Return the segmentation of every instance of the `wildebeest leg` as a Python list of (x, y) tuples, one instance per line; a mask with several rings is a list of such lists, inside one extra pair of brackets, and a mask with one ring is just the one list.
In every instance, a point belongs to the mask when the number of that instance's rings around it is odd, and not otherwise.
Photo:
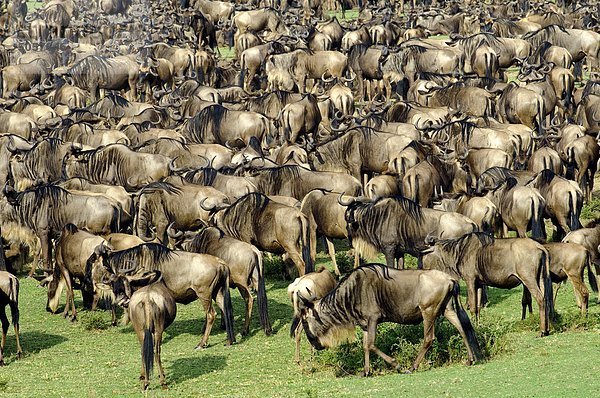
[(156, 362), (158, 367), (159, 373), (159, 377), (160, 383), (163, 389), (167, 388), (164, 371), (162, 364), (161, 355), (161, 349), (163, 329), (161, 327), (156, 329), (154, 339), (155, 348), (154, 346)]
[[(242, 336), (246, 336), (249, 332), (249, 327), (250, 327), (253, 305), (253, 298), (247, 286), (241, 287), (243, 286), (238, 286), (238, 291), (239, 289), (240, 294), (244, 300), (246, 305), (246, 310), (244, 326), (242, 332)], [(224, 314), (223, 317), (224, 319)]]
[(391, 268), (395, 268), (396, 264), (395, 263), (395, 248), (391, 247), (386, 247), (383, 252), (385, 256), (386, 261), (386, 265)]
[(433, 343), (435, 336), (435, 321), (437, 308), (428, 307), (423, 311), (424, 339), (422, 346), (415, 360), (414, 361), (411, 369), (414, 371), (417, 370), (419, 365), (423, 359), (425, 355)]
[(400, 269), (404, 269), (405, 268), (404, 263), (404, 254), (402, 254), (397, 258), (395, 259), (396, 263), (396, 265), (395, 263), (396, 268)]
[[(524, 287), (528, 290), (531, 295), (536, 301), (539, 307), (540, 315), (540, 331), (542, 336), (548, 335), (549, 331), (549, 318), (551, 314), (552, 308), (546, 308), (544, 295), (546, 294), (539, 286), (543, 286), (543, 279), (544, 275), (540, 275), (540, 279), (539, 283), (534, 275), (518, 275), (522, 282)], [(553, 294), (550, 291), (549, 294)]]
[(503, 222), (502, 227), (501, 238), (507, 238), (508, 236), (508, 227), (505, 222), (504, 224)]
[(363, 331), (363, 346), (365, 358), (363, 375), (367, 377), (370, 373), (370, 352), (372, 351), (381, 357), (384, 361), (397, 370), (399, 367), (399, 365), (395, 359), (388, 355), (382, 352), (379, 348), (375, 346), (375, 342), (377, 329), (377, 324), (376, 320), (368, 320), (367, 330)]
[(300, 347), (301, 335), (303, 328), (302, 324), (303, 323), (299, 322), (294, 332), (295, 342), (296, 346), (295, 347), (295, 361), (299, 366), (300, 362)]
[(0, 366), (4, 366), (3, 355), (4, 349), (6, 341), (6, 337), (9, 325), (8, 319), (6, 315), (6, 311), (4, 306), (3, 305), (0, 309), (0, 320), (2, 328), (2, 337), (0, 343)]
[(198, 349), (207, 347), (207, 342), (214, 322), (216, 317), (216, 313), (212, 305), (212, 302), (210, 298), (200, 298), (202, 304), (206, 313), (206, 322), (203, 336), (201, 340), (195, 348)]
[[(554, 301), (552, 302), (556, 302), (558, 291), (560, 288), (562, 284), (562, 282), (560, 282), (552, 285), (557, 287), (553, 288), (554, 296)], [(575, 290), (576, 302), (577, 300), (577, 305), (580, 306), (580, 304), (579, 300), (577, 296), (577, 292)]]
[(305, 273), (305, 264), (300, 255), (295, 251), (289, 251), (287, 252), (292, 262), (293, 262), (297, 269), (300, 276), (304, 275)]
[(524, 286), (523, 288), (522, 301), (522, 316), (521, 320), (523, 320), (526, 318), (527, 308), (529, 308), (529, 312), (531, 315), (532, 311), (532, 300), (531, 295), (528, 289)]
[(479, 310), (477, 300), (476, 281), (467, 281), (467, 296), (468, 306), (471, 313), (475, 315), (476, 322), (479, 322)]
[(460, 309), (454, 308), (454, 303), (452, 299), (448, 303), (444, 312), (444, 317), (457, 329), (460, 334), (467, 349), (469, 361), (469, 365), (476, 361), (475, 354), (471, 348), (466, 332), (461, 323), (457, 313), (457, 311)]
[(72, 310), (71, 313), (72, 315), (70, 320), (75, 321), (76, 319), (76, 311), (74, 301), (74, 295), (71, 277), (70, 276), (67, 270), (64, 267), (61, 272), (66, 285), (66, 303), (63, 315), (66, 318), (69, 312), (69, 307), (70, 305)]
[(579, 273), (575, 274), (567, 273), (568, 278), (573, 284), (574, 292), (577, 302), (582, 314), (585, 315), (587, 312), (589, 297), (589, 292), (584, 282), (584, 275), (585, 267), (583, 267)]
[(41, 246), (42, 256), (43, 262), (44, 272), (52, 272), (51, 261), (52, 250), (51, 243), (48, 230), (42, 230), (39, 237)]
[(337, 276), (340, 276), (341, 274), (339, 270), (335, 256), (335, 248), (332, 241), (329, 238), (325, 237), (325, 239), (330, 257), (331, 257), (334, 268), (334, 271)]
[(20, 344), (19, 329), (20, 329), (19, 322), (19, 310), (17, 302), (12, 302), (9, 304), (11, 311), (11, 316), (14, 330), (15, 334), (17, 350), (17, 358), (22, 358), (23, 353), (22, 348)]

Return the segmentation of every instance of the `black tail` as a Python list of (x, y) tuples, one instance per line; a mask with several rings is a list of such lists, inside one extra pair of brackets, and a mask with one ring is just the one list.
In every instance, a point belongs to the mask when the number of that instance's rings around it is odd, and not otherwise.
[(219, 282), (219, 287), (222, 291), (224, 300), (223, 307), (223, 313), (228, 343), (231, 344), (235, 343), (235, 337), (233, 323), (233, 311), (229, 288), (229, 269), (224, 265), (224, 271), (220, 281)]
[(572, 147), (567, 149), (567, 167), (566, 171), (565, 178), (573, 180), (575, 177), (575, 168), (576, 166), (574, 148)]
[(543, 128), (543, 123), (545, 115), (545, 110), (543, 100), (541, 100), (537, 102), (537, 111), (538, 113), (536, 119), (536, 126), (537, 132), (539, 136), (543, 136), (544, 133)]
[(465, 333), (467, 339), (465, 343), (468, 345), (473, 353), (475, 361), (477, 361), (483, 358), (475, 332), (471, 322), (459, 299), (460, 287), (458, 282), (454, 282), (454, 285), (452, 293), (454, 303), (455, 311), (458, 317), (460, 323)]
[(238, 83), (239, 87), (244, 88), (245, 77), (246, 73), (245, 63), (245, 59), (242, 55), (240, 58), (240, 72), (239, 79)]
[(537, 241), (541, 242), (545, 242), (546, 236), (543, 218), (543, 213), (542, 209), (536, 209), (535, 205), (535, 201), (536, 200), (532, 199), (531, 204), (531, 224), (532, 238)]
[(152, 332), (148, 329), (144, 329), (144, 335), (142, 347), (142, 361), (145, 371), (149, 378), (153, 368), (154, 358), (154, 340)]
[(266, 335), (271, 335), (272, 331), (268, 313), (268, 304), (265, 284), (263, 264), (262, 257), (261, 253), (257, 249), (256, 258), (257, 262), (258, 282), (257, 300), (260, 323)]
[(293, 338), (295, 337), (295, 331), (299, 324), (301, 320), (299, 316), (294, 316), (292, 320), (291, 326), (290, 329), (290, 337)]
[(544, 295), (544, 310), (548, 323), (548, 328), (550, 320), (554, 316), (553, 297), (553, 292), (552, 283), (550, 275), (550, 271), (548, 265), (548, 257), (546, 252), (544, 252), (541, 257), (540, 272), (540, 278), (543, 279)]
[(581, 226), (578, 216), (578, 212), (572, 196), (573, 195), (569, 194), (568, 205), (568, 225), (571, 231), (578, 230)]
[(305, 216), (301, 216), (300, 219), (301, 226), (300, 237), (301, 241), (300, 243), (302, 247), (301, 249), (302, 259), (305, 264), (305, 273), (309, 273), (314, 271), (314, 266), (311, 255), (310, 250), (310, 227), (308, 221)]
[(2, 241), (1, 234), (1, 226), (0, 229), (0, 271), (7, 271), (6, 262)]
[(493, 79), (492, 70), (492, 65), (493, 61), (491, 55), (486, 53), (485, 56), (485, 77), (488, 81)]
[(0, 97), (2, 97), (4, 96), (3, 87), (3, 73), (4, 72), (0, 71)]
[(593, 272), (591, 267), (591, 263), (590, 254), (588, 251), (587, 255), (586, 266), (588, 274), (588, 278), (590, 286), (593, 292), (598, 293), (598, 285), (596, 277)]

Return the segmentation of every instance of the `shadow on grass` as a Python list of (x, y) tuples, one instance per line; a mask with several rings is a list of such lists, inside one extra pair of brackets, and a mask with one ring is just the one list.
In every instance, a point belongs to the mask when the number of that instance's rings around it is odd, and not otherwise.
[(190, 379), (194, 379), (208, 373), (225, 368), (227, 364), (226, 357), (215, 355), (204, 355), (192, 357), (177, 359), (170, 364), (168, 370), (168, 382), (172, 384), (178, 384)]
[[(43, 350), (51, 348), (68, 340), (66, 337), (57, 335), (49, 334), (37, 331), (20, 332), (20, 342), (25, 355), (32, 354), (36, 354)], [(9, 333), (7, 336), (6, 346), (4, 352), (8, 354), (16, 353), (16, 341), (14, 336), (13, 330), (11, 325)]]

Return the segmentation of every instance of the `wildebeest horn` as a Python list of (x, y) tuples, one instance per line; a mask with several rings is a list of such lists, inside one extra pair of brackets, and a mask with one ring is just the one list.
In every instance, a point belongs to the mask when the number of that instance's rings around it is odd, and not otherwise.
[(349, 206), (353, 203), (354, 203), (356, 199), (355, 198), (351, 198), (349, 201), (345, 202), (344, 202), (342, 198), (343, 198), (344, 192), (340, 194), (338, 198), (338, 202), (341, 206), (345, 206), (345, 207)]
[(175, 161), (178, 157), (174, 159), (172, 159), (169, 163), (169, 168), (170, 172), (175, 174), (176, 173), (180, 172), (181, 170), (176, 168), (175, 165)]
[(200, 202), (200, 207), (204, 210), (210, 212), (216, 209), (217, 206), (215, 205), (211, 207), (205, 207), (204, 202), (209, 198), (203, 198)]
[(343, 80), (345, 82), (351, 82), (355, 80), (356, 79), (356, 75), (351, 69), (350, 71), (350, 76), (352, 76), (348, 78), (344, 78), (342, 75), (341, 80)]
[(173, 239), (177, 239), (181, 238), (184, 234), (184, 232), (182, 231), (176, 232), (175, 228), (173, 227), (174, 223), (175, 222), (171, 222), (168, 226), (166, 231), (168, 236)]
[(324, 71), (321, 77), (321, 78), (324, 83), (328, 83), (333, 81), (335, 78), (331, 75), (330, 75), (331, 77), (327, 79), (325, 77), (328, 71)]
[(428, 246), (432, 246), (435, 244), (436, 240), (432, 235), (432, 234), (430, 231), (425, 238), (425, 241), (424, 239), (425, 244), (430, 245)]

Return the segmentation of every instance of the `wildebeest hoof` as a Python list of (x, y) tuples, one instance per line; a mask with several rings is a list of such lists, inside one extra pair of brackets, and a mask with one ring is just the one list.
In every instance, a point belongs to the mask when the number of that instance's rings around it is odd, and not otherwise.
[(168, 385), (165, 383), (161, 383), (161, 389), (164, 390), (168, 390)]
[(368, 372), (363, 372), (365, 371), (361, 372), (361, 376), (364, 377), (369, 377), (370, 373)]
[(5, 364), (3, 360), (0, 360), (0, 367), (3, 367)]
[(195, 350), (202, 350), (207, 347), (207, 344), (198, 344), (195, 348)]
[(544, 337), (549, 335), (549, 331), (544, 331), (540, 332), (540, 337)]
[(410, 370), (405, 370), (401, 373), (406, 374), (412, 374), (412, 371)]
[(16, 356), (18, 360), (19, 359), (22, 359), (24, 355), (23, 356), (23, 352), (17, 352)]

